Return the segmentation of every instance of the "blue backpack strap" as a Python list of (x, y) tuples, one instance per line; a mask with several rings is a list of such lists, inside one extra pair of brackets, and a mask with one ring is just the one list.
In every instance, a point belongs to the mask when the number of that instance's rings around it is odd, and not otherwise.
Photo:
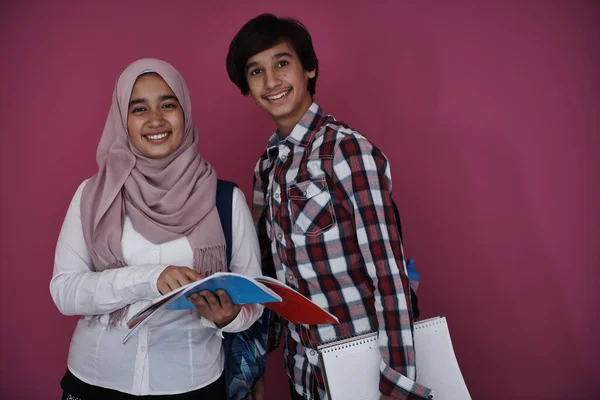
[[(225, 361), (224, 372), (226, 384), (227, 400), (241, 400), (247, 397), (250, 390), (259, 378), (265, 373), (267, 355), (266, 350), (270, 313), (265, 309), (262, 316), (246, 331), (235, 333), (224, 333), (223, 347), (225, 354)], [(226, 241), (227, 264), (229, 270), (232, 254), (232, 232), (233, 228), (232, 213), (233, 192), (236, 184), (228, 181), (218, 180), (217, 184), (216, 205)], [(257, 342), (261, 343), (260, 347)]]
[(226, 247), (227, 263), (228, 269), (231, 262), (232, 252), (232, 209), (233, 193), (234, 189), (237, 185), (232, 182), (218, 179), (217, 183), (216, 204), (226, 242)]

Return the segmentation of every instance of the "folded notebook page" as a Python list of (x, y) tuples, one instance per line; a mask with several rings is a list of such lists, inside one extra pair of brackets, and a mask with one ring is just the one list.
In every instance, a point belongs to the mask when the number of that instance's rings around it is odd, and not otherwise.
[(417, 376), (417, 382), (435, 390), (435, 400), (470, 400), (471, 398), (457, 361), (451, 340), (446, 317), (436, 317), (415, 323), (414, 335), (416, 354)]

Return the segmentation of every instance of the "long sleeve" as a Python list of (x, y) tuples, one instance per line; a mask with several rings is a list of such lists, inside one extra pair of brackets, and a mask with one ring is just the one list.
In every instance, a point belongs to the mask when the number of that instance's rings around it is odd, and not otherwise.
[[(232, 231), (232, 257), (230, 267), (231, 272), (251, 277), (261, 276), (260, 259), (260, 251), (257, 237), (251, 213), (247, 205), (243, 192), (236, 187), (233, 192), (232, 211), (232, 220), (234, 224)], [(262, 314), (263, 310), (263, 306), (259, 304), (243, 305), (238, 315), (231, 323), (221, 329), (222, 332), (239, 332), (248, 329)], [(209, 326), (216, 327), (212, 321), (204, 321), (204, 325)]]
[(111, 269), (100, 272), (93, 271), (91, 258), (83, 234), (80, 209), (81, 196), (86, 182), (83, 182), (77, 190), (70, 204), (57, 242), (53, 274), (50, 284), (51, 295), (61, 313), (68, 315), (93, 315), (109, 313), (141, 300), (151, 300), (161, 295), (157, 290), (156, 283), (159, 275), (168, 266), (164, 265), (140, 265), (123, 268)]
[(369, 277), (372, 281), (375, 293), (375, 307), (379, 329), (379, 343), (382, 359), (380, 370), (380, 392), (401, 399), (409, 399), (427, 397), (431, 390), (416, 383), (415, 352), (407, 298), (408, 280), (403, 263), (401, 253), (401, 245), (392, 206), (391, 193), (391, 180), (389, 164), (384, 155), (361, 135), (355, 134), (346, 136), (340, 141), (334, 155), (333, 166), (336, 184), (342, 188), (354, 209), (354, 221), (362, 258)]
[[(254, 170), (253, 185), (253, 200), (252, 215), (258, 236), (261, 258), (261, 266), (263, 274), (275, 278), (275, 272), (271, 250), (271, 244), (267, 234), (266, 225), (266, 213), (267, 211), (265, 194), (268, 181), (268, 170), (265, 170), (264, 166), (267, 162), (267, 152), (258, 161)], [(271, 313), (270, 316), (268, 338), (265, 344), (268, 352), (275, 350), (280, 344), (282, 329), (282, 324), (281, 317), (275, 313)]]

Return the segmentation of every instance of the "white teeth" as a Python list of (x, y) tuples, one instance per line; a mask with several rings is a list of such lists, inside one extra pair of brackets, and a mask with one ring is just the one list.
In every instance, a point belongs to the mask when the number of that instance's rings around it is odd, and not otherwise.
[(288, 92), (286, 91), (287, 92), (283, 92), (278, 95), (267, 97), (269, 100), (276, 100), (282, 98), (286, 95), (287, 95)]
[(163, 134), (151, 135), (147, 136), (149, 139), (154, 140), (158, 140), (164, 138), (169, 134), (167, 133), (161, 133)]

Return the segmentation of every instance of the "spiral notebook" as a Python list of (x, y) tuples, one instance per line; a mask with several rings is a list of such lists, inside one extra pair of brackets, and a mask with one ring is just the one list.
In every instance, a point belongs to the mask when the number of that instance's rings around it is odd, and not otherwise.
[[(380, 367), (381, 359), (378, 343), (377, 332), (363, 335), (319, 346), (318, 350), (323, 371), (329, 400), (379, 400), (380, 396), (379, 387)], [(418, 383), (429, 388), (434, 391), (432, 398), (439, 400), (470, 400), (471, 398), (456, 359), (445, 317), (435, 317), (425, 320), (416, 322), (414, 326), (414, 337), (416, 357), (417, 377)]]

